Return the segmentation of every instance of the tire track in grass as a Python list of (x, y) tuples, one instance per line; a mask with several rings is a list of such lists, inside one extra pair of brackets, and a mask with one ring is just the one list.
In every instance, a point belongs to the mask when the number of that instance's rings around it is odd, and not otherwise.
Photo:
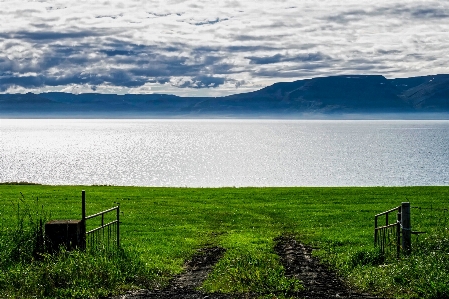
[(312, 249), (298, 242), (294, 238), (287, 236), (281, 236), (276, 239), (275, 251), (280, 257), (286, 273), (286, 276), (296, 278), (301, 281), (306, 290), (294, 294), (298, 298), (307, 298), (316, 299), (321, 298), (325, 299), (330, 298), (356, 298), (373, 299), (378, 298), (367, 294), (362, 294), (353, 291), (349, 288), (340, 280), (336, 274), (331, 271), (312, 256)]
[(184, 271), (180, 274), (172, 278), (168, 286), (161, 290), (146, 290), (130, 291), (123, 295), (114, 297), (111, 299), (164, 299), (173, 298), (200, 299), (198, 298), (220, 299), (235, 298), (235, 296), (224, 294), (207, 294), (197, 290), (206, 278), (213, 267), (220, 259), (223, 255), (226, 249), (219, 247), (208, 247), (198, 250), (197, 252), (191, 259), (184, 264)]

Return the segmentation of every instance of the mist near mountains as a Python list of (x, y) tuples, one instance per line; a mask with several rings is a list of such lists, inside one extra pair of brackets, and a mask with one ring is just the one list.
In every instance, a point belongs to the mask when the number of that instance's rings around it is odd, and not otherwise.
[(322, 77), (291, 82), (277, 83), (257, 91), (222, 97), (182, 97), (165, 94), (130, 94), (122, 95), (89, 93), (77, 94), (55, 92), (36, 94), (0, 94), (0, 117), (7, 118), (20, 117), (55, 118), (207, 118), (233, 117), (300, 118), (363, 118), (367, 116), (373, 118), (449, 118), (449, 74), (407, 78), (389, 79), (379, 75), (357, 75)]

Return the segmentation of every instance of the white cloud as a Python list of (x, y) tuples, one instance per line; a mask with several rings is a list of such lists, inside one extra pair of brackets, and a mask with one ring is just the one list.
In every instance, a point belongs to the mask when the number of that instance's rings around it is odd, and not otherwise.
[(94, 85), (97, 92), (164, 92), (185, 95), (219, 95), (251, 90), (279, 81), (287, 81), (318, 76), (342, 74), (382, 74), (388, 77), (402, 77), (440, 73), (449, 73), (449, 58), (446, 53), (449, 43), (449, 3), (444, 1), (379, 0), (374, 3), (366, 1), (309, 0), (223, 1), (190, 0), (184, 1), (106, 1), (102, 2), (82, 1), (0, 1), (2, 25), (0, 32), (0, 92), (52, 90), (91, 90)]

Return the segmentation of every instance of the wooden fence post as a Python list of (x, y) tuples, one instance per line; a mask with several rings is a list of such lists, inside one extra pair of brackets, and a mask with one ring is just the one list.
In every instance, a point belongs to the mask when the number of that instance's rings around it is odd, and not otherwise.
[(86, 201), (85, 194), (85, 190), (82, 190), (82, 233), (81, 247), (84, 251), (86, 248), (86, 206), (85, 199)]
[(374, 221), (374, 245), (376, 248), (378, 241), (378, 232), (377, 227), (378, 223), (377, 222), (377, 217), (378, 217), (376, 214)]
[(120, 248), (120, 204), (118, 204), (117, 209), (117, 213), (116, 217), (117, 221), (117, 248)]
[(401, 220), (401, 215), (402, 206), (399, 206), (398, 209), (397, 215), (397, 219), (396, 223), (398, 223), (398, 225), (396, 227), (396, 256), (399, 260), (400, 257), (401, 245), (401, 228), (400, 224), (402, 223)]
[(410, 254), (411, 250), (411, 226), (410, 207), (410, 203), (408, 202), (403, 202), (401, 205), (401, 216), (402, 238), (402, 246), (405, 253), (406, 254)]

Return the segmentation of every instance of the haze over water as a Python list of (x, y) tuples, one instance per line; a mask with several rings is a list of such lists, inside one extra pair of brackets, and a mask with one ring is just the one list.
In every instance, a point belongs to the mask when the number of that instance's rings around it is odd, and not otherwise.
[(0, 119), (0, 182), (12, 182), (23, 181), (46, 184), (89, 185), (181, 186), (195, 187), (248, 186), (382, 186), (449, 185), (449, 120), (427, 121), (406, 120), (402, 121), (360, 120), (140, 120), (28, 120)]

